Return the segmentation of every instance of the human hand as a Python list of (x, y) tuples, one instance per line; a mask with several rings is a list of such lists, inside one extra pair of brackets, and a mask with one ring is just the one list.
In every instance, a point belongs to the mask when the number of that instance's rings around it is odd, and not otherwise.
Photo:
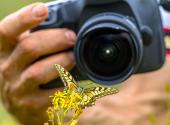
[(58, 77), (58, 72), (55, 70), (54, 63), (57, 63), (61, 65), (69, 71), (75, 66), (75, 64), (73, 52), (63, 52), (53, 55), (41, 60), (35, 62), (40, 56), (65, 50), (73, 46), (75, 41), (76, 37), (75, 33), (66, 29), (50, 29), (38, 31), (30, 34), (28, 30), (37, 26), (47, 18), (48, 14), (48, 9), (41, 3), (35, 3), (24, 8), (15, 13), (10, 15), (0, 22), (0, 93), (1, 99), (6, 109), (16, 118), (25, 125), (30, 124), (38, 125), (43, 123), (48, 120), (46, 112), (45, 112), (48, 106), (51, 106), (51, 100), (49, 96), (54, 94), (58, 90), (62, 91), (63, 87), (47, 90), (43, 90), (39, 88), (39, 84), (45, 84), (54, 79)]

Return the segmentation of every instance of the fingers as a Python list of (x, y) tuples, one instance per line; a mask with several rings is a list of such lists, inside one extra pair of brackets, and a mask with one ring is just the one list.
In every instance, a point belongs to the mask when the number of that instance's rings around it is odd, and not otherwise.
[[(27, 31), (26, 31), (19, 36), (18, 41), (23, 41), (23, 39), (27, 38), (28, 36), (29, 38), (30, 32), (28, 29)], [(20, 42), (16, 43), (18, 44)]]
[(64, 88), (65, 87), (59, 87), (61, 88), (56, 88), (48, 90), (33, 90), (37, 92), (36, 93), (35, 95), (31, 95), (31, 94), (22, 98), (19, 100), (18, 101), (19, 105), (18, 103), (19, 107), (21, 107), (25, 110), (29, 112), (42, 112), (40, 111), (35, 111), (38, 110), (43, 110), (43, 111), (47, 109), (47, 107), (52, 106), (52, 98), (48, 97), (51, 96), (53, 96), (55, 92), (59, 90), (60, 91), (62, 92)]
[(48, 10), (46, 6), (44, 4), (40, 3), (35, 3), (37, 4), (28, 5), (30, 6), (25, 7), (17, 12), (5, 18), (0, 24), (0, 36), (3, 37), (14, 38), (21, 34), (21, 33), (38, 25), (47, 18), (48, 14)]
[[(40, 84), (44, 84), (58, 77), (59, 75), (57, 71), (54, 66), (54, 63), (57, 63), (63, 66), (66, 70), (70, 71), (75, 65), (73, 52), (64, 52), (49, 57), (39, 61), (33, 64), (20, 75), (20, 79), (10, 84), (6, 83), (5, 85), (8, 89), (6, 90), (5, 88), (1, 90), (6, 92), (3, 93), (6, 93), (6, 99), (8, 99), (8, 102), (18, 102), (12, 107), (18, 107), (18, 105), (26, 110), (27, 109), (31, 110), (32, 109), (42, 109), (42, 107), (45, 107), (50, 106), (51, 102), (49, 98), (49, 96), (54, 94), (58, 89), (58, 88), (47, 90), (41, 90), (39, 87)], [(64, 88), (60, 88), (60, 91), (64, 90), (62, 89)]]
[(55, 30), (46, 30), (37, 32), (32, 34), (28, 37), (26, 37), (23, 41), (19, 43), (5, 63), (1, 65), (1, 70), (6, 78), (7, 77), (15, 76), (15, 79), (18, 72), (19, 74), (24, 70), (28, 65), (34, 61), (39, 57), (43, 55), (49, 54), (65, 50), (69, 48), (74, 45), (74, 40), (75, 42), (76, 37), (75, 33), (66, 29), (59, 29)]
[(15, 47), (15, 44), (18, 43), (18, 36), (25, 31), (37, 26), (43, 21), (47, 18), (48, 14), (48, 10), (46, 6), (44, 4), (40, 3), (36, 3), (26, 7), (15, 13), (7, 17), (3, 20), (1, 21), (0, 26), (0, 44), (1, 48), (2, 58), (6, 58), (12, 51)]
[[(64, 67), (66, 70), (70, 71), (75, 65), (74, 56), (73, 52), (69, 51), (71, 52), (65, 52), (58, 54), (54, 55), (39, 61), (32, 65), (26, 70), (21, 74), (20, 81), (18, 86), (22, 86), (19, 84), (25, 84), (23, 86), (29, 90), (30, 90), (40, 85), (41, 84), (45, 84), (54, 79), (58, 77), (59, 77), (59, 75), (57, 71), (54, 66), (54, 63), (57, 63)], [(30, 88), (31, 87), (33, 88)]]

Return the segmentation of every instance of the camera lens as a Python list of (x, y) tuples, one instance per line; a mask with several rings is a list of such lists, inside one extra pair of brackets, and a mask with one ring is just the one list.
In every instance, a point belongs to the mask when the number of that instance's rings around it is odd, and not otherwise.
[(142, 45), (141, 41), (140, 34), (136, 26), (131, 22), (129, 23), (124, 16), (112, 13), (102, 13), (104, 14), (99, 14), (91, 18), (87, 21), (85, 23), (81, 28), (77, 36), (77, 39), (75, 44), (74, 49), (75, 58), (77, 66), (84, 75), (95, 82), (105, 85), (110, 85), (117, 84), (123, 81), (132, 75), (136, 71), (140, 64), (142, 57)]
[(133, 52), (132, 54), (133, 48), (134, 48), (132, 42), (131, 44), (131, 39), (129, 35), (128, 34), (124, 32), (120, 32), (112, 29), (106, 28), (107, 29), (103, 29), (96, 31), (94, 31), (88, 38), (83, 40), (82, 48), (81, 48), (83, 64), (86, 65), (87, 69), (90, 69), (88, 70), (91, 74), (95, 74), (94, 73), (100, 76), (110, 77), (119, 75), (129, 68), (128, 67), (133, 60)]

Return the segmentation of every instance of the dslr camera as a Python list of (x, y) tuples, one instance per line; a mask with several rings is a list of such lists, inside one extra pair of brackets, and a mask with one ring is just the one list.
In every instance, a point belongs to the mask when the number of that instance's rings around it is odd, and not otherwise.
[[(49, 10), (49, 15), (47, 19), (37, 27), (31, 30), (34, 32), (42, 29), (53, 28), (67, 28), (76, 32), (77, 36), (75, 45), (73, 49), (75, 57), (76, 63), (76, 67), (70, 72), (76, 80), (82, 80), (89, 79), (99, 84), (106, 85), (113, 85), (122, 82), (128, 78), (133, 74), (142, 73), (153, 71), (158, 69), (164, 64), (165, 56), (164, 35), (162, 23), (158, 4), (156, 0), (64, 0), (60, 1), (54, 1), (45, 3)], [(43, 88), (50, 88), (62, 86), (61, 80), (56, 79), (45, 85), (41, 86)]]

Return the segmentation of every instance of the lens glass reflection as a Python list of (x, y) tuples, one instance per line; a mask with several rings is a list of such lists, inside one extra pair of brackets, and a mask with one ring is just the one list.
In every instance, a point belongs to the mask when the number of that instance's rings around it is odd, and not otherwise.
[(133, 46), (131, 41), (131, 37), (127, 33), (123, 32), (121, 32), (109, 29), (106, 29), (102, 30), (96, 31), (90, 35), (89, 36), (88, 38), (83, 41), (84, 45), (82, 46), (83, 60), (86, 66), (87, 67), (94, 73), (103, 76), (113, 76), (117, 75), (121, 73), (127, 68), (128, 68), (132, 60), (132, 52)]

